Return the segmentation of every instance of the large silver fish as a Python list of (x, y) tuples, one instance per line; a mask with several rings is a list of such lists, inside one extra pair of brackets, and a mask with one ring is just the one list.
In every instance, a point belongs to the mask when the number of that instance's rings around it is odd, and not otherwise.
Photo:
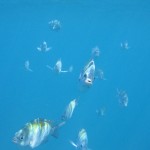
[(56, 129), (62, 125), (64, 124), (62, 123), (56, 126), (54, 126), (52, 122), (48, 120), (44, 119), (38, 119), (40, 118), (36, 119), (35, 120), (30, 122), (25, 125), (25, 127), (18, 131), (13, 138), (13, 142), (20, 145), (21, 146), (28, 146), (32, 148), (34, 148), (38, 146), (47, 138), (49, 134), (53, 136), (55, 136), (56, 130)]
[(75, 108), (77, 104), (77, 100), (75, 99), (71, 101), (70, 102), (66, 108), (63, 114), (61, 119), (64, 121), (66, 121), (71, 118)]
[(78, 134), (77, 142), (76, 143), (72, 141), (69, 142), (75, 147), (82, 150), (89, 150), (88, 145), (88, 139), (87, 134), (85, 129), (81, 129)]
[(84, 68), (79, 77), (79, 80), (84, 84), (89, 86), (92, 85), (95, 77), (95, 65), (94, 60), (91, 60)]

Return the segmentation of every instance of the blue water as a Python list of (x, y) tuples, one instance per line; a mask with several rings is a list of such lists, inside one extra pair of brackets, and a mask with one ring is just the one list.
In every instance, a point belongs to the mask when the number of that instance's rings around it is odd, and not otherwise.
[[(76, 149), (67, 141), (75, 140), (79, 130), (84, 127), (87, 132), (89, 141), (88, 146), (93, 150), (150, 150), (150, 91), (150, 57), (150, 2), (147, 0), (121, 0), (76, 0), (36, 0), (32, 1), (26, 0), (6, 1), (0, 0), (0, 63), (1, 67), (0, 80), (0, 150), (20, 150), (24, 148), (17, 145), (12, 142), (12, 138), (16, 132), (24, 126), (24, 124), (38, 117), (53, 120), (59, 120), (67, 104), (74, 98), (78, 98), (78, 105), (75, 110), (73, 116), (59, 132), (59, 139), (49, 137), (48, 141), (36, 148), (38, 150), (72, 150)], [(101, 68), (104, 72), (107, 80), (95, 80), (93, 86), (85, 91), (81, 91), (79, 87), (78, 77), (82, 69), (91, 57), (91, 49), (96, 46), (100, 47), (101, 55), (95, 61), (96, 67)], [(54, 65), (58, 58), (62, 59), (64, 69), (73, 64), (73, 72), (66, 74), (57, 74), (46, 68), (47, 64)], [(116, 93), (116, 88), (123, 89), (127, 92), (129, 99), (128, 107), (123, 107), (119, 105)], [(62, 23), (62, 28), (57, 32), (50, 30), (48, 23), (52, 19), (57, 19)], [(39, 53), (36, 49), (44, 40), (52, 47), (52, 51), (45, 53)], [(125, 50), (121, 49), (120, 43), (127, 40), (131, 49)], [(104, 116), (98, 116), (95, 109), (105, 107), (106, 111)], [(33, 72), (27, 71), (24, 67), (24, 61), (29, 60)]]

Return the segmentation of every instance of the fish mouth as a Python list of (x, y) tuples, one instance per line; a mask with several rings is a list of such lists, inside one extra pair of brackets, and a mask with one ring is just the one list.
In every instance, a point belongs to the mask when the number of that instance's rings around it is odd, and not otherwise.
[(18, 143), (17, 141), (18, 141), (16, 137), (15, 137), (11, 140), (13, 141), (11, 142)]
[(93, 82), (92, 81), (90, 78), (87, 78), (85, 81), (86, 84), (88, 85), (92, 85)]

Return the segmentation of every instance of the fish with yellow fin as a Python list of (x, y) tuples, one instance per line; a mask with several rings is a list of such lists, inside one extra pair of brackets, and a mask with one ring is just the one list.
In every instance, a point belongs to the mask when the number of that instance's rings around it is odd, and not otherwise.
[(43, 141), (47, 139), (49, 135), (51, 135), (55, 137), (56, 137), (56, 130), (63, 125), (64, 125), (64, 122), (59, 123), (61, 124), (55, 125), (54, 124), (52, 121), (44, 119), (38, 119), (40, 118), (36, 119), (28, 123), (24, 126), (25, 127), (21, 129), (17, 132), (16, 132), (14, 137), (13, 138), (13, 142), (21, 146), (28, 146), (32, 148), (34, 148), (40, 145)]

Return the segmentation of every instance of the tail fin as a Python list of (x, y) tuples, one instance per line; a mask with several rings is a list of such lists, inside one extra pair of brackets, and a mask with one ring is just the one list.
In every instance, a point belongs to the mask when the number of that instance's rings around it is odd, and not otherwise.
[(64, 125), (65, 124), (65, 120), (64, 122), (62, 122), (54, 126), (51, 132), (51, 135), (56, 138), (58, 138), (59, 134), (58, 133), (58, 129)]

